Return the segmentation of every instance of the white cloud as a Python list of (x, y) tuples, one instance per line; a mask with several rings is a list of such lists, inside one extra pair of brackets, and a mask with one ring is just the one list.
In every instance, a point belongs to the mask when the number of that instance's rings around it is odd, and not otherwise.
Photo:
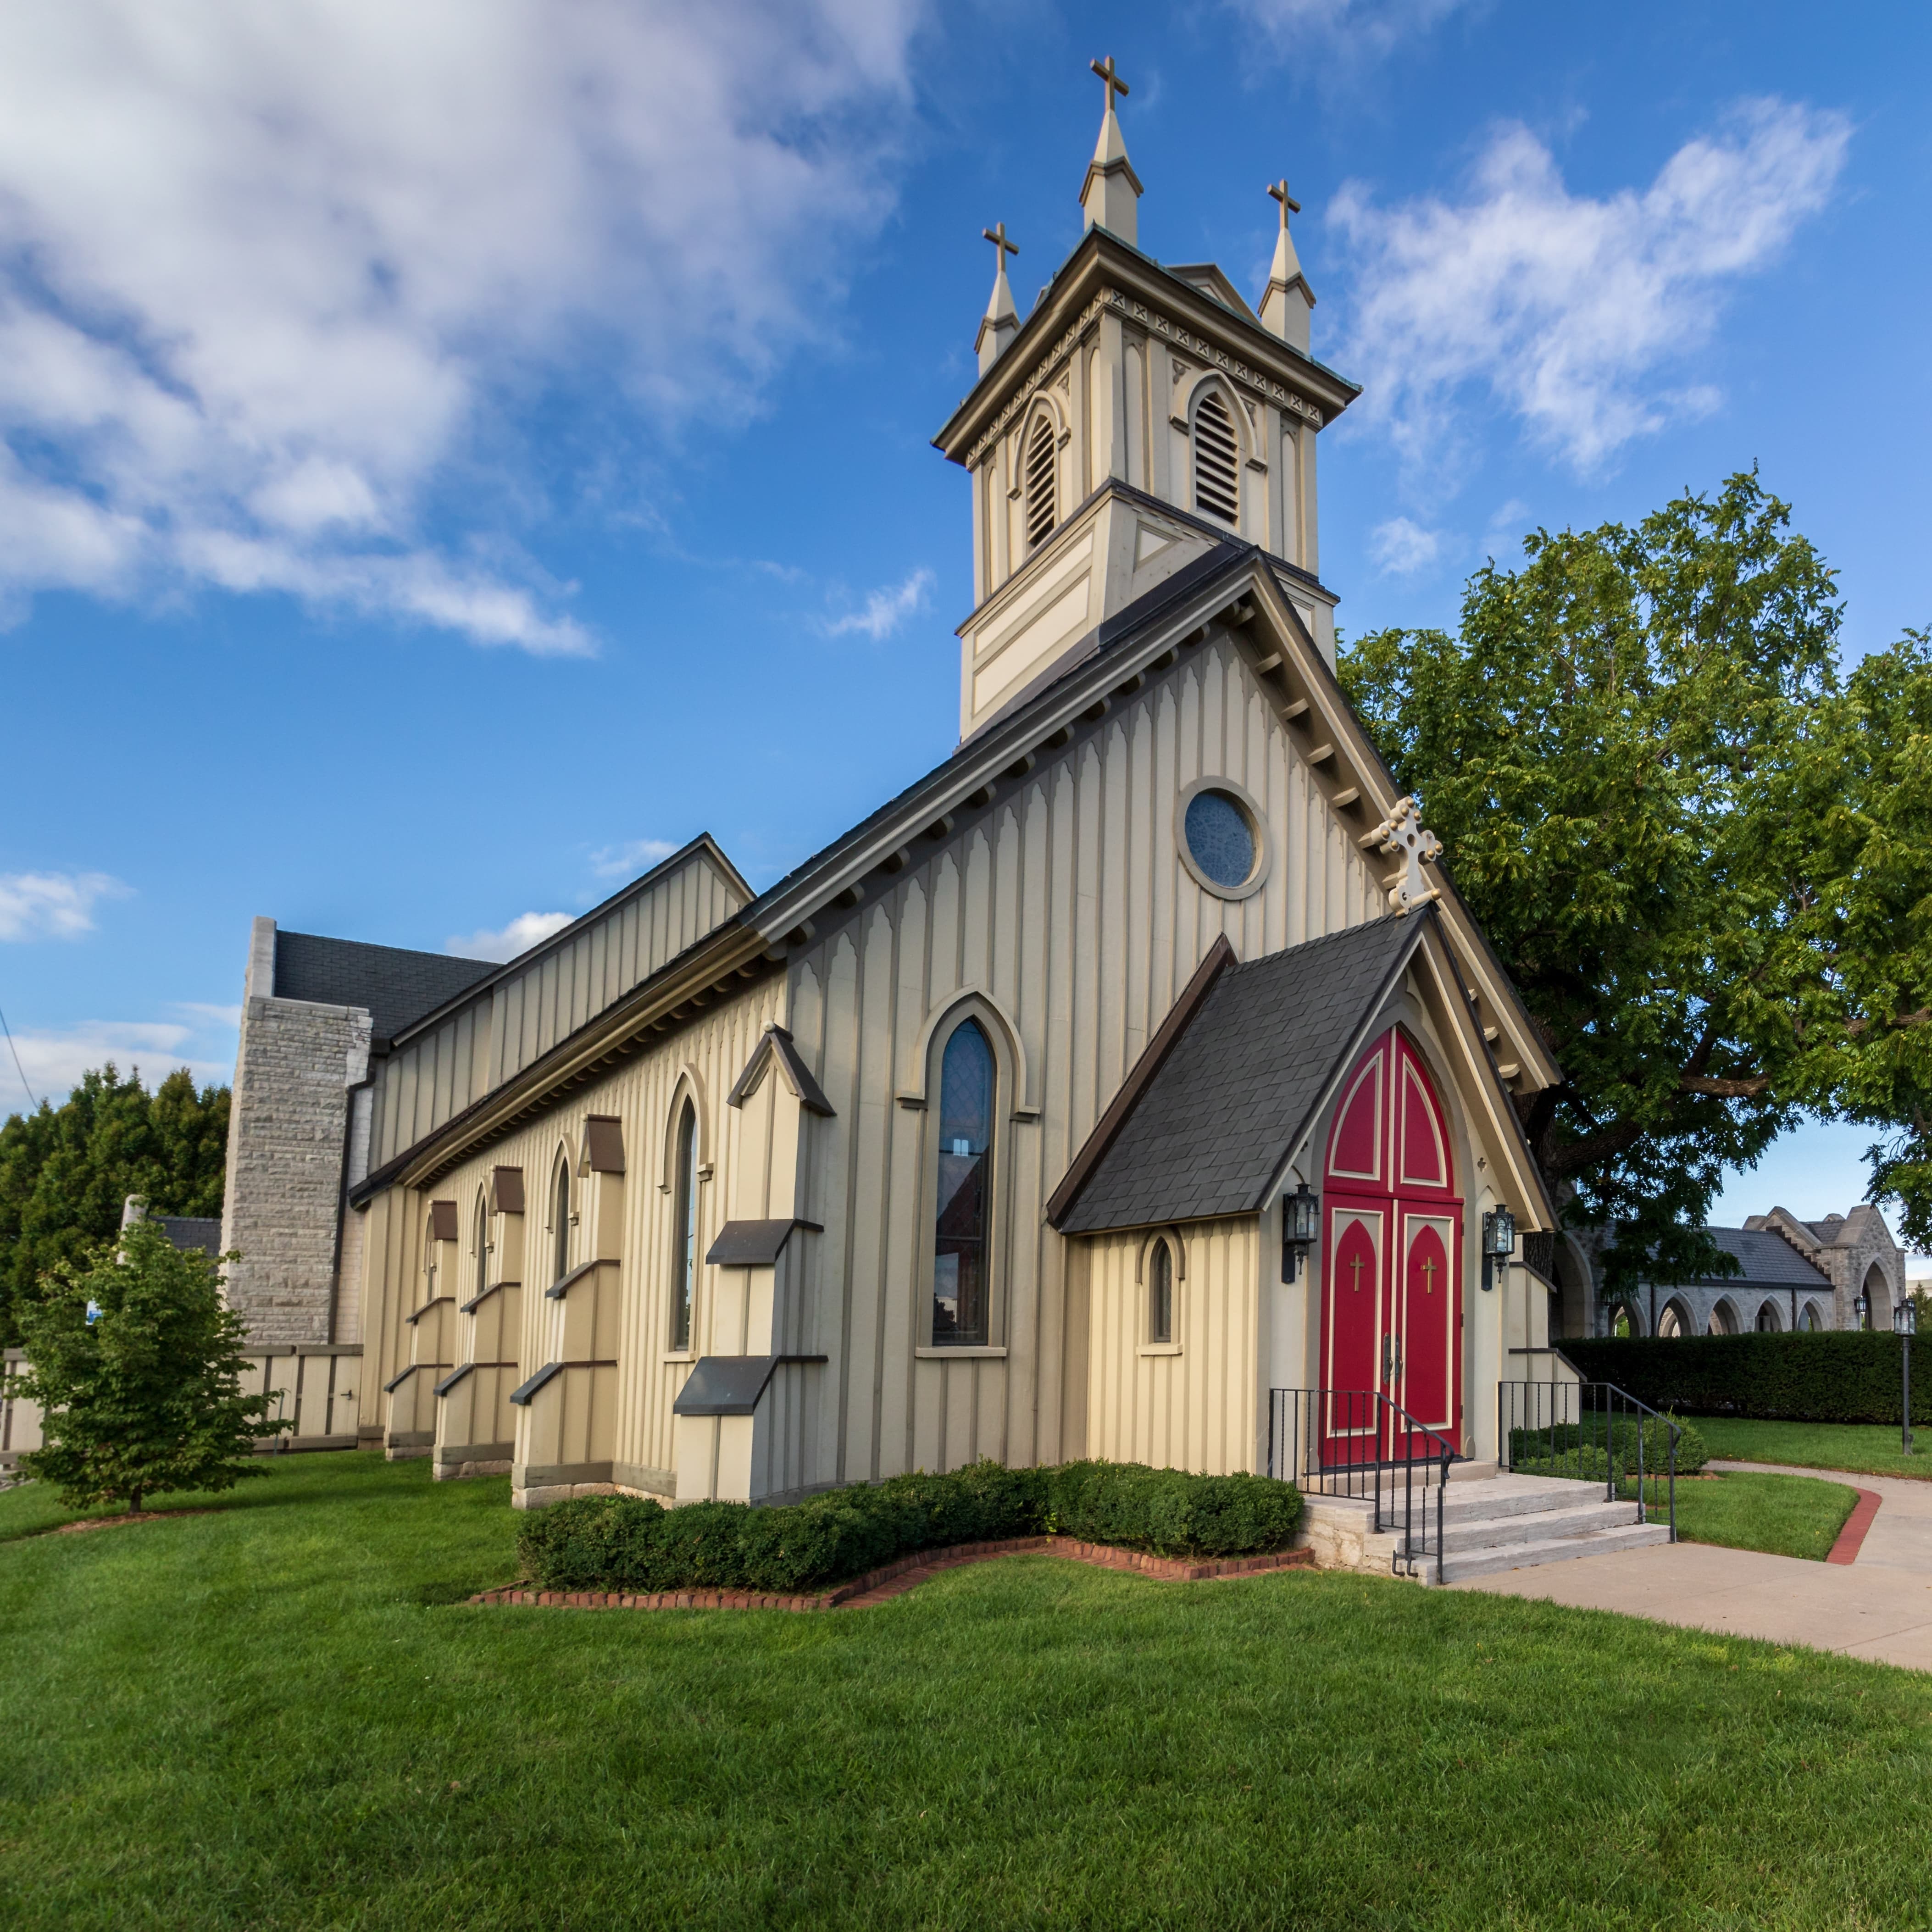
[(558, 586), (518, 556), (514, 527), (541, 512), (484, 460), (515, 450), (520, 424), (566, 388), (591, 389), (611, 443), (669, 434), (700, 407), (711, 423), (742, 419), (784, 351), (818, 334), (842, 248), (877, 230), (893, 200), (890, 163), (906, 122), (908, 48), (924, 0), (745, 0), (695, 8), (660, 0), (284, 0), (269, 8), (240, 0), (50, 0), (0, 8), (0, 599), (15, 609), (42, 589), (140, 598), (208, 585), (389, 615), (536, 652), (586, 649)]
[(1357, 263), (1360, 284), (1348, 356), (1366, 390), (1349, 420), (1378, 425), (1419, 465), (1453, 433), (1461, 393), (1476, 387), (1521, 417), (1534, 440), (1584, 473), (1599, 469), (1630, 440), (1663, 428), (1675, 408), (1708, 413), (1718, 398), (1708, 384), (1670, 398), (1656, 386), (1656, 373), (1710, 338), (1730, 282), (1767, 266), (1785, 249), (1798, 224), (1825, 206), (1844, 164), (1851, 130), (1840, 115), (1763, 99), (1742, 105), (1718, 134), (1686, 142), (1641, 193), (1628, 189), (1600, 200), (1568, 192), (1550, 151), (1523, 127), (1501, 128), (1474, 165), (1465, 196), (1453, 204), (1430, 196), (1383, 208), (1359, 182), (1345, 184), (1329, 211)]
[(1451, 14), (1472, 4), (1472, 0), (1229, 0), (1235, 9), (1286, 50), (1318, 42), (1353, 53), (1373, 56), (1386, 53), (1402, 41), (1418, 38)]
[(669, 841), (648, 838), (622, 843), (599, 850), (591, 856), (592, 871), (602, 878), (632, 878), (641, 874), (679, 848)]
[(1370, 556), (1379, 571), (1394, 575), (1410, 575), (1436, 564), (1442, 554), (1442, 542), (1441, 534), (1421, 527), (1407, 518), (1398, 517), (1376, 526), (1370, 535)]
[(862, 632), (878, 642), (896, 630), (904, 620), (925, 606), (936, 580), (932, 570), (920, 566), (897, 586), (877, 590), (868, 593), (861, 609), (823, 622), (822, 628), (828, 637)]
[(94, 929), (93, 908), (100, 898), (126, 896), (130, 889), (108, 874), (94, 872), (74, 874), (31, 872), (0, 874), (0, 941), (23, 940), (47, 937), (75, 938)]
[(453, 935), (446, 940), (446, 952), (458, 957), (506, 963), (572, 923), (573, 915), (561, 912), (526, 912), (511, 920), (505, 927), (496, 930), (484, 929), (466, 935)]
[(144, 1085), (151, 1091), (174, 1069), (185, 1066), (200, 1084), (228, 1084), (233, 1072), (233, 1045), (202, 1027), (172, 1023), (89, 1020), (58, 1029), (13, 1028), (12, 1040), (20, 1065), (0, 1046), (0, 1112), (19, 1112), (28, 1105), (28, 1095), (22, 1090), (20, 1075), (23, 1071), (32, 1096), (58, 1106), (86, 1072), (112, 1063), (124, 1077), (138, 1068)]

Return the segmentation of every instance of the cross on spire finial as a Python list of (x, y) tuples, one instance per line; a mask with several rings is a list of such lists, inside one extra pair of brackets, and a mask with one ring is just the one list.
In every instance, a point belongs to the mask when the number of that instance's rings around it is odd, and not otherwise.
[(1003, 220), (990, 229), (982, 229), (982, 237), (994, 243), (996, 248), (996, 266), (999, 271), (1004, 272), (1005, 254), (1010, 254), (1016, 256), (1018, 251), (1017, 245), (1008, 239)]
[(1290, 213), (1299, 214), (1301, 211), (1301, 205), (1291, 197), (1288, 190), (1288, 184), (1285, 178), (1268, 185), (1268, 193), (1281, 204), (1280, 219), (1282, 226), (1286, 228)]
[(1090, 60), (1090, 68), (1094, 74), (1102, 79), (1106, 92), (1106, 112), (1112, 113), (1114, 107), (1114, 98), (1116, 94), (1123, 98), (1127, 97), (1130, 91), (1127, 84), (1118, 76), (1113, 57), (1109, 54), (1103, 62), (1099, 60)]

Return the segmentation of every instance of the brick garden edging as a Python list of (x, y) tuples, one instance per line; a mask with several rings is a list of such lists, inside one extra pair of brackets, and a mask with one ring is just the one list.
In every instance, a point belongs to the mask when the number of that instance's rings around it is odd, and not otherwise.
[(1169, 1558), (1053, 1534), (963, 1544), (910, 1553), (826, 1592), (806, 1595), (700, 1589), (652, 1593), (542, 1591), (515, 1586), (480, 1592), (467, 1600), (472, 1604), (634, 1610), (734, 1609), (813, 1612), (868, 1606), (896, 1597), (942, 1570), (1016, 1553), (1041, 1552), (1166, 1580), (1201, 1580), (1314, 1566), (1313, 1551), (1304, 1548), (1240, 1558), (1194, 1559)]
[(1850, 1564), (1856, 1562), (1864, 1538), (1877, 1514), (1882, 1502), (1881, 1493), (1849, 1484), (1854, 1488), (1858, 1500), (1824, 1560), (1830, 1564)]

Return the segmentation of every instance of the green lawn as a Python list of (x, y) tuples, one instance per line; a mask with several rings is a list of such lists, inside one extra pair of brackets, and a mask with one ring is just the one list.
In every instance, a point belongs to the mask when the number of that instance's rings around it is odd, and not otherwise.
[[(1675, 1489), (1679, 1539), (1823, 1561), (1858, 1501), (1856, 1490), (1847, 1486), (1809, 1478), (1737, 1472), (1712, 1479), (1680, 1480)], [(1652, 1522), (1667, 1522), (1666, 1484), (1646, 1481)], [(1619, 1486), (1634, 1503), (1634, 1483)]]
[(1901, 1456), (1900, 1430), (1896, 1425), (1832, 1424), (1697, 1417), (1689, 1418), (1703, 1436), (1714, 1458), (1786, 1463), (1796, 1466), (1932, 1479), (1932, 1429), (1915, 1428), (1918, 1451), (1909, 1457)]
[[(212, 1516), (10, 1544), (0, 1562), (0, 1924), (22, 1928), (464, 1928), (800, 1925), (1890, 1928), (1932, 1925), (1922, 1823), (1932, 1792), (1932, 1678), (1484, 1593), (1435, 1592), (1387, 1580), (1297, 1573), (1174, 1586), (1030, 1556), (954, 1571), (881, 1608), (818, 1616), (479, 1610), (452, 1600), (515, 1574), (503, 1482), (432, 1486), (425, 1466), (338, 1455), (288, 1458)], [(0, 1495), (0, 1528), (44, 1511), (31, 1490)]]

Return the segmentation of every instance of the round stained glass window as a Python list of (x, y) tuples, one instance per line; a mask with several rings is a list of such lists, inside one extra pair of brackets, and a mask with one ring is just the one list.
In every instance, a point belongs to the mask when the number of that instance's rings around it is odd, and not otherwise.
[(1225, 890), (1234, 892), (1248, 883), (1256, 863), (1256, 838), (1246, 812), (1232, 795), (1220, 790), (1203, 789), (1187, 803), (1184, 829), (1190, 854), (1204, 878)]

